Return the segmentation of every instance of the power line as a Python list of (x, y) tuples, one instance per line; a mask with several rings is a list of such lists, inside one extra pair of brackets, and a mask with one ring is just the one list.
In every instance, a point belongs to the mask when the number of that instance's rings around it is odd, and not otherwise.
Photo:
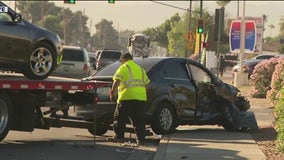
[(166, 6), (178, 9), (186, 11), (188, 11), (188, 9), (183, 8), (175, 6), (168, 4), (156, 1), (150, 0), (151, 1), (155, 3), (156, 3)]
[(151, 2), (156, 3), (166, 6), (178, 9), (185, 11), (195, 12), (196, 13), (201, 13), (199, 11), (195, 11), (183, 8), (179, 7), (164, 3), (152, 0), (149, 1), (153, 1)]

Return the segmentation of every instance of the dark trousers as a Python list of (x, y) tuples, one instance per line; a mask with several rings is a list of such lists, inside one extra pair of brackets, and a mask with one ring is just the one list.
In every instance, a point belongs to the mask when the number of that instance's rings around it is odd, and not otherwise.
[(114, 112), (114, 117), (113, 128), (117, 138), (124, 138), (124, 136), (126, 125), (129, 119), (129, 117), (133, 124), (134, 128), (139, 141), (144, 141), (145, 139), (145, 106), (146, 102), (145, 101), (133, 100), (128, 100), (118, 103)]

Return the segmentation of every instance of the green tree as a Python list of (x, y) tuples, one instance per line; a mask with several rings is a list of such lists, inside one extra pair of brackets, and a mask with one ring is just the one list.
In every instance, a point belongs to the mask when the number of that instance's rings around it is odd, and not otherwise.
[(63, 26), (61, 24), (61, 20), (56, 16), (51, 15), (47, 15), (45, 18), (45, 28), (56, 33), (61, 37), (63, 37)]
[[(184, 57), (185, 49), (186, 45), (186, 41), (184, 37), (186, 30), (187, 25), (184, 20), (183, 20), (180, 18), (174, 18), (176, 19), (171, 19), (170, 24), (171, 22), (171, 31), (169, 31), (167, 35), (168, 39), (168, 44), (169, 42), (168, 49), (169, 55), (175, 57)], [(175, 17), (180, 16), (176, 14)], [(184, 17), (183, 19), (185, 19)]]
[(24, 18), (31, 22), (31, 23), (36, 24), (43, 26), (44, 24), (45, 17), (52, 8), (56, 6), (55, 5), (53, 2), (43, 1), (17, 1), (17, 7), (20, 11)]
[(175, 14), (174, 16), (167, 20), (163, 23), (157, 27), (155, 28), (149, 28), (143, 32), (145, 34), (151, 37), (151, 40), (157, 42), (158, 45), (162, 47), (167, 48), (169, 43), (168, 40), (167, 34), (170, 30), (171, 32), (172, 22), (170, 21), (178, 21), (180, 18), (178, 14)]
[(122, 52), (126, 52), (128, 51), (127, 47), (128, 45), (129, 37), (134, 34), (135, 34), (135, 31), (129, 30), (123, 30), (125, 31), (121, 31), (119, 34), (119, 40), (120, 50), (124, 51)]
[(88, 47), (87, 46), (91, 39), (89, 29), (87, 26), (88, 17), (81, 12), (83, 11), (78, 11), (74, 13), (68, 8), (64, 8), (56, 6), (53, 2), (43, 1), (17, 1), (17, 7), (20, 12), (24, 18), (34, 24), (41, 26), (58, 34), (62, 38), (64, 39), (65, 45), (76, 45), (84, 47)]
[(221, 6), (219, 7), (223, 8), (231, 1), (229, 0), (217, 0), (216, 2), (218, 6)]
[(280, 24), (279, 22), (280, 28), (280, 33), (279, 34), (281, 35), (279, 36), (283, 38), (284, 36), (284, 17), (283, 15), (280, 19)]
[(163, 23), (157, 27), (153, 28), (149, 28), (144, 31), (143, 30), (143, 35), (144, 34), (150, 37), (151, 42), (154, 42), (151, 44), (156, 44), (161, 47), (166, 48), (168, 50), (169, 43), (168, 34), (172, 29), (173, 26), (177, 25), (177, 22), (181, 20), (181, 17), (176, 12), (176, 14), (171, 17), (171, 18), (167, 20)]
[(96, 49), (104, 49), (102, 48), (115, 49), (120, 48), (118, 41), (118, 32), (114, 29), (113, 24), (113, 22), (111, 21), (105, 20), (107, 19), (102, 19), (101, 22), (100, 22), (95, 25), (96, 28), (96, 32), (94, 36), (93, 37), (93, 42), (97, 43), (96, 44)]

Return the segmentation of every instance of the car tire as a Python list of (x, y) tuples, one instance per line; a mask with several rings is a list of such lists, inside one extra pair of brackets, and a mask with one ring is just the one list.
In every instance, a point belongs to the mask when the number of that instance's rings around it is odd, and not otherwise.
[(97, 135), (99, 136), (103, 135), (109, 130), (110, 124), (102, 123), (104, 124), (100, 123), (97, 123), (96, 127), (95, 125), (95, 131), (94, 128), (88, 128), (89, 133), (93, 135)]
[(239, 111), (240, 111), (234, 103), (226, 101), (227, 102), (223, 102), (222, 111), (223, 118), (221, 122), (221, 124), (226, 131), (241, 131), (242, 128), (239, 125), (236, 118)]
[(5, 138), (9, 131), (12, 124), (13, 116), (13, 114), (11, 102), (9, 98), (3, 94), (0, 93), (0, 141), (1, 141)]
[(56, 53), (54, 49), (48, 44), (44, 42), (38, 42), (40, 43), (36, 44), (29, 57), (29, 61), (23, 73), (27, 78), (32, 79), (44, 79), (48, 77), (53, 71), (55, 68), (57, 63), (56, 60)]
[(174, 130), (177, 126), (177, 119), (172, 105), (166, 102), (162, 102), (164, 103), (161, 103), (155, 112), (152, 124), (151, 125), (152, 130), (157, 134), (160, 135), (168, 134), (174, 131)]

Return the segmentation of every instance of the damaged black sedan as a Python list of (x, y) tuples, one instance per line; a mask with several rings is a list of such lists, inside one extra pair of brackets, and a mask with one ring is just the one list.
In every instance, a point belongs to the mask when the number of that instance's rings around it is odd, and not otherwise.
[[(147, 58), (134, 58), (134, 61), (145, 69), (151, 81), (148, 87), (147, 93), (148, 97), (147, 106), (147, 122), (156, 134), (167, 134), (172, 132), (180, 125), (218, 125), (223, 126), (225, 130), (234, 131), (245, 130), (251, 128), (256, 129), (257, 125), (254, 114), (255, 113), (247, 111), (250, 107), (249, 101), (244, 97), (239, 94), (239, 90), (234, 86), (224, 83), (203, 65), (193, 60), (181, 58), (161, 57), (151, 57)], [(112, 116), (116, 103), (110, 102), (108, 93), (111, 85), (107, 87), (97, 88), (96, 92), (98, 96), (96, 104), (89, 106), (76, 106), (76, 115), (83, 116), (87, 119), (92, 120), (96, 117), (96, 134), (100, 135), (104, 134), (112, 123)], [(82, 80), (101, 82), (112, 82), (112, 77), (119, 66), (121, 65), (119, 61), (104, 68), (92, 76)]]

